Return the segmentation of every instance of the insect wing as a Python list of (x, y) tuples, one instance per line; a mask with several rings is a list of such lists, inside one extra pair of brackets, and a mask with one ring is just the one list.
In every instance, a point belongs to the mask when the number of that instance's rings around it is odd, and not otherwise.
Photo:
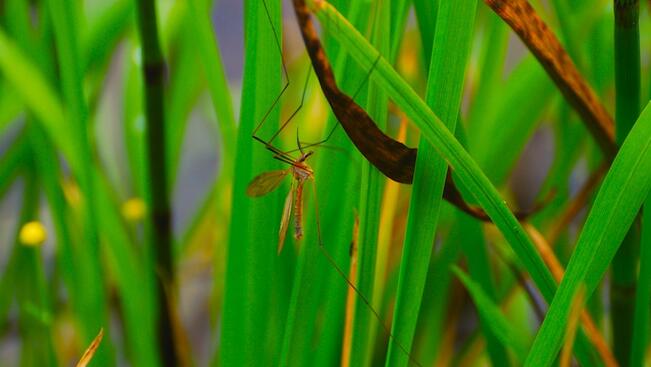
[(279, 236), (278, 251), (278, 255), (282, 251), (288, 227), (288, 225), (292, 208), (293, 202), (294, 193), (294, 189), (293, 185), (289, 192), (286, 198), (284, 206), (282, 218), (280, 224)]
[(280, 184), (282, 180), (287, 174), (290, 171), (286, 169), (287, 170), (278, 170), (266, 172), (262, 173), (254, 178), (247, 187), (246, 194), (251, 197), (255, 197), (262, 196), (272, 191), (277, 188)]

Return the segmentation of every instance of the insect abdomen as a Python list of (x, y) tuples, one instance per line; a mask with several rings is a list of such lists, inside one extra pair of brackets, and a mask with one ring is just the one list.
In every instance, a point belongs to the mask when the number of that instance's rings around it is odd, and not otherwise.
[(303, 212), (302, 211), (302, 202), (303, 186), (301, 182), (297, 187), (296, 192), (296, 196), (294, 202), (294, 219), (295, 229), (294, 236), (296, 240), (300, 240), (303, 236), (302, 217)]

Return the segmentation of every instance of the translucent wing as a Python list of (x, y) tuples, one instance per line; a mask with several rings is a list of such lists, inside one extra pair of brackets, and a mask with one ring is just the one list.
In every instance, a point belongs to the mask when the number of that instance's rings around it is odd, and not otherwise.
[(280, 224), (279, 236), (278, 251), (278, 255), (282, 250), (285, 239), (291, 212), (292, 208), (294, 193), (294, 189), (293, 184), (286, 198), (284, 206), (282, 218)]
[(251, 181), (246, 190), (246, 194), (251, 197), (255, 197), (262, 196), (272, 191), (278, 187), (282, 180), (287, 174), (289, 172), (289, 168), (284, 170), (280, 170), (265, 172), (257, 176)]

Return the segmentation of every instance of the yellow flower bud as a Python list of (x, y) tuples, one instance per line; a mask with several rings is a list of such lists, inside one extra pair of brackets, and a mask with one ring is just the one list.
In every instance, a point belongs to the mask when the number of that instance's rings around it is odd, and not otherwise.
[(47, 233), (45, 228), (40, 221), (32, 221), (23, 225), (19, 233), (19, 240), (21, 244), (28, 246), (39, 246), (45, 241), (47, 237)]
[(136, 222), (141, 221), (144, 217), (146, 213), (146, 205), (144, 201), (140, 198), (131, 198), (125, 202), (122, 206), (122, 214), (128, 222)]

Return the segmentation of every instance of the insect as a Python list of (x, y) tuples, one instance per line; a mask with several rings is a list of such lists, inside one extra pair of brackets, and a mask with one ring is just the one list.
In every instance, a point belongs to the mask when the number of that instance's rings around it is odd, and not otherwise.
[[(311, 179), (316, 222), (316, 233), (319, 249), (331, 266), (340, 276), (379, 322), (386, 333), (407, 356), (414, 365), (421, 366), (413, 358), (407, 349), (393, 337), (388, 327), (382, 322), (382, 318), (378, 311), (374, 309), (369, 298), (365, 296), (326, 248), (322, 240), (319, 220), (314, 171), (306, 162), (314, 153), (303, 149), (322, 146), (332, 137), (335, 130), (341, 123), (342, 115), (335, 113), (339, 121), (332, 127), (323, 140), (313, 143), (307, 143), (301, 142), (297, 135), (297, 149), (285, 152), (274, 146), (273, 142), (288, 125), (302, 107), (304, 102), (309, 78), (309, 73), (306, 79), (302, 97), (298, 107), (279, 127), (267, 140), (261, 138), (257, 134), (282, 96), (289, 87), (289, 78), (281, 51), (282, 71), (286, 81), (279, 94), (252, 133), (252, 138), (261, 144), (273, 154), (273, 158), (290, 166), (285, 169), (264, 172), (254, 177), (247, 187), (246, 194), (251, 197), (258, 197), (266, 195), (278, 188), (287, 175), (291, 175), (292, 180), (290, 188), (285, 200), (279, 228), (277, 249), (279, 254), (282, 250), (292, 214), (294, 223), (294, 238), (299, 241), (303, 236), (303, 214), (305, 183)], [(339, 112), (354, 109), (358, 112), (362, 111), (370, 122), (370, 117), (359, 106), (349, 104), (361, 89), (361, 85), (352, 98), (345, 95), (341, 92), (332, 94), (338, 102), (333, 102), (331, 98), (327, 98), (331, 105)], [(354, 136), (362, 138), (371, 131), (381, 131), (371, 122), (375, 129), (362, 129), (352, 130)], [(344, 120), (352, 126), (359, 113), (349, 115), (343, 115)], [(273, 25), (272, 30), (278, 50), (281, 52), (280, 39)], [(367, 146), (372, 146), (378, 141), (374, 139), (377, 133), (370, 137), (366, 137)], [(321, 67), (313, 69), (321, 82), (323, 78)], [(333, 78), (329, 87), (338, 90)], [(262, 2), (268, 17), (270, 17), (266, 2)], [(367, 74), (362, 84), (366, 83), (371, 73), (372, 69)], [(408, 152), (407, 161), (416, 156), (410, 156), (414, 150)], [(408, 181), (403, 173), (401, 181)], [(298, 157), (292, 156), (293, 152), (299, 152)], [(294, 1), (295, 6), (301, 3)], [(328, 75), (333, 75), (331, 70)], [(272, 24), (271, 18), (268, 23)]]
[(293, 160), (289, 154), (283, 152), (279, 152), (273, 157), (291, 165), (286, 169), (264, 172), (255, 177), (248, 186), (246, 192), (248, 196), (255, 197), (262, 196), (274, 191), (289, 173), (292, 177), (292, 182), (284, 204), (282, 218), (280, 223), (278, 249), (279, 254), (282, 250), (285, 239), (291, 212), (294, 211), (294, 238), (299, 241), (303, 236), (303, 199), (304, 185), (307, 180), (314, 179), (314, 173), (312, 169), (305, 161), (314, 153), (310, 151), (303, 153), (301, 148), (301, 156), (297, 159)]

